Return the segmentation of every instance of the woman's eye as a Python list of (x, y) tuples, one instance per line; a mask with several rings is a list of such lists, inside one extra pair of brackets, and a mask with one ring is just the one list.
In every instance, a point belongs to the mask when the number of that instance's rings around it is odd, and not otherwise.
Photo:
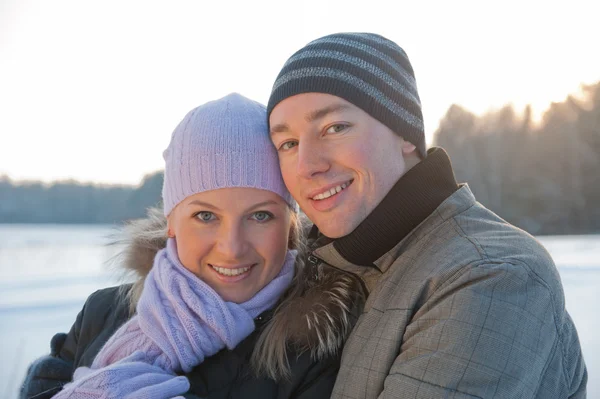
[(204, 222), (208, 222), (213, 220), (216, 218), (214, 214), (212, 212), (204, 211), (200, 211), (202, 212), (198, 212), (196, 215), (197, 218)]
[(259, 222), (264, 222), (271, 219), (273, 216), (271, 213), (263, 211), (258, 211), (260, 212), (255, 212), (252, 216), (253, 219)]
[(298, 145), (299, 144), (295, 141), (287, 141), (280, 145), (279, 149), (282, 150), (286, 151), (291, 149)]
[(326, 133), (338, 133), (346, 129), (349, 126), (346, 124), (336, 124), (332, 125), (326, 129)]

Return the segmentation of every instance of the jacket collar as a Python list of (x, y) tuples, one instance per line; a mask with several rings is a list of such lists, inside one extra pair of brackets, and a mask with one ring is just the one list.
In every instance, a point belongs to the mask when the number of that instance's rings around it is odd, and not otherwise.
[(443, 149), (434, 147), (428, 151), (428, 156), (401, 177), (382, 201), (373, 211), (352, 233), (339, 239), (331, 240), (321, 235), (316, 239), (315, 244), (325, 244), (314, 252), (330, 264), (341, 263), (353, 265), (352, 271), (360, 275), (366, 272), (359, 269), (366, 266), (383, 272), (376, 262), (399, 243), (405, 237), (431, 214), (449, 197), (459, 189), (449, 157)]

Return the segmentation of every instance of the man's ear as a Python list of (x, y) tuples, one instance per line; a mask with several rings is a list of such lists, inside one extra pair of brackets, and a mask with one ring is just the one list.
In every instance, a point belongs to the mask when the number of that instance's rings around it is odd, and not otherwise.
[(402, 141), (401, 148), (403, 155), (408, 155), (416, 151), (416, 146), (410, 142), (406, 140), (403, 139)]

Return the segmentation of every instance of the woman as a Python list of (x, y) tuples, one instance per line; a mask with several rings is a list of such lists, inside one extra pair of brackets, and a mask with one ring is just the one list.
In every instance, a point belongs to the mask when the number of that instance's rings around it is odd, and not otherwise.
[(301, 232), (296, 204), (284, 186), (279, 170), (276, 151), (269, 140), (264, 107), (235, 93), (192, 110), (177, 127), (165, 152), (165, 177), (163, 189), (163, 218), (154, 212), (146, 219), (128, 226), (130, 237), (124, 258), (126, 266), (137, 273), (139, 279), (133, 285), (104, 289), (91, 295), (68, 335), (54, 336), (52, 355), (40, 359), (31, 366), (22, 391), (22, 397), (49, 397), (59, 391), (56, 398), (127, 397), (169, 398), (176, 396), (218, 398), (252, 397), (295, 398), (329, 397), (339, 365), (339, 350), (349, 331), (360, 302), (360, 285), (352, 279), (333, 270), (307, 270), (298, 260)]

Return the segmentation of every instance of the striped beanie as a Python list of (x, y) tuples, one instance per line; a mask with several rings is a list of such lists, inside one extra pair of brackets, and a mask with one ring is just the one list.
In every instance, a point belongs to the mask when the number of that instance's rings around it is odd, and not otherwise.
[(416, 146), (422, 157), (426, 158), (426, 149), (422, 111), (413, 70), (407, 55), (397, 44), (379, 35), (368, 33), (337, 33), (314, 40), (298, 51), (288, 59), (275, 81), (267, 107), (267, 118), (276, 105), (287, 98), (301, 93), (327, 93), (341, 98), (360, 108), (402, 137)]
[(212, 101), (195, 108), (188, 113), (173, 131), (168, 148), (163, 153), (165, 164), (164, 180), (162, 192), (164, 216), (168, 216), (174, 207), (186, 198), (197, 193), (223, 188), (240, 187), (256, 188), (274, 192), (283, 198), (293, 210), (297, 211), (297, 204), (288, 191), (282, 179), (276, 150), (270, 140), (266, 118), (265, 106), (236, 93), (232, 93), (220, 99)]

